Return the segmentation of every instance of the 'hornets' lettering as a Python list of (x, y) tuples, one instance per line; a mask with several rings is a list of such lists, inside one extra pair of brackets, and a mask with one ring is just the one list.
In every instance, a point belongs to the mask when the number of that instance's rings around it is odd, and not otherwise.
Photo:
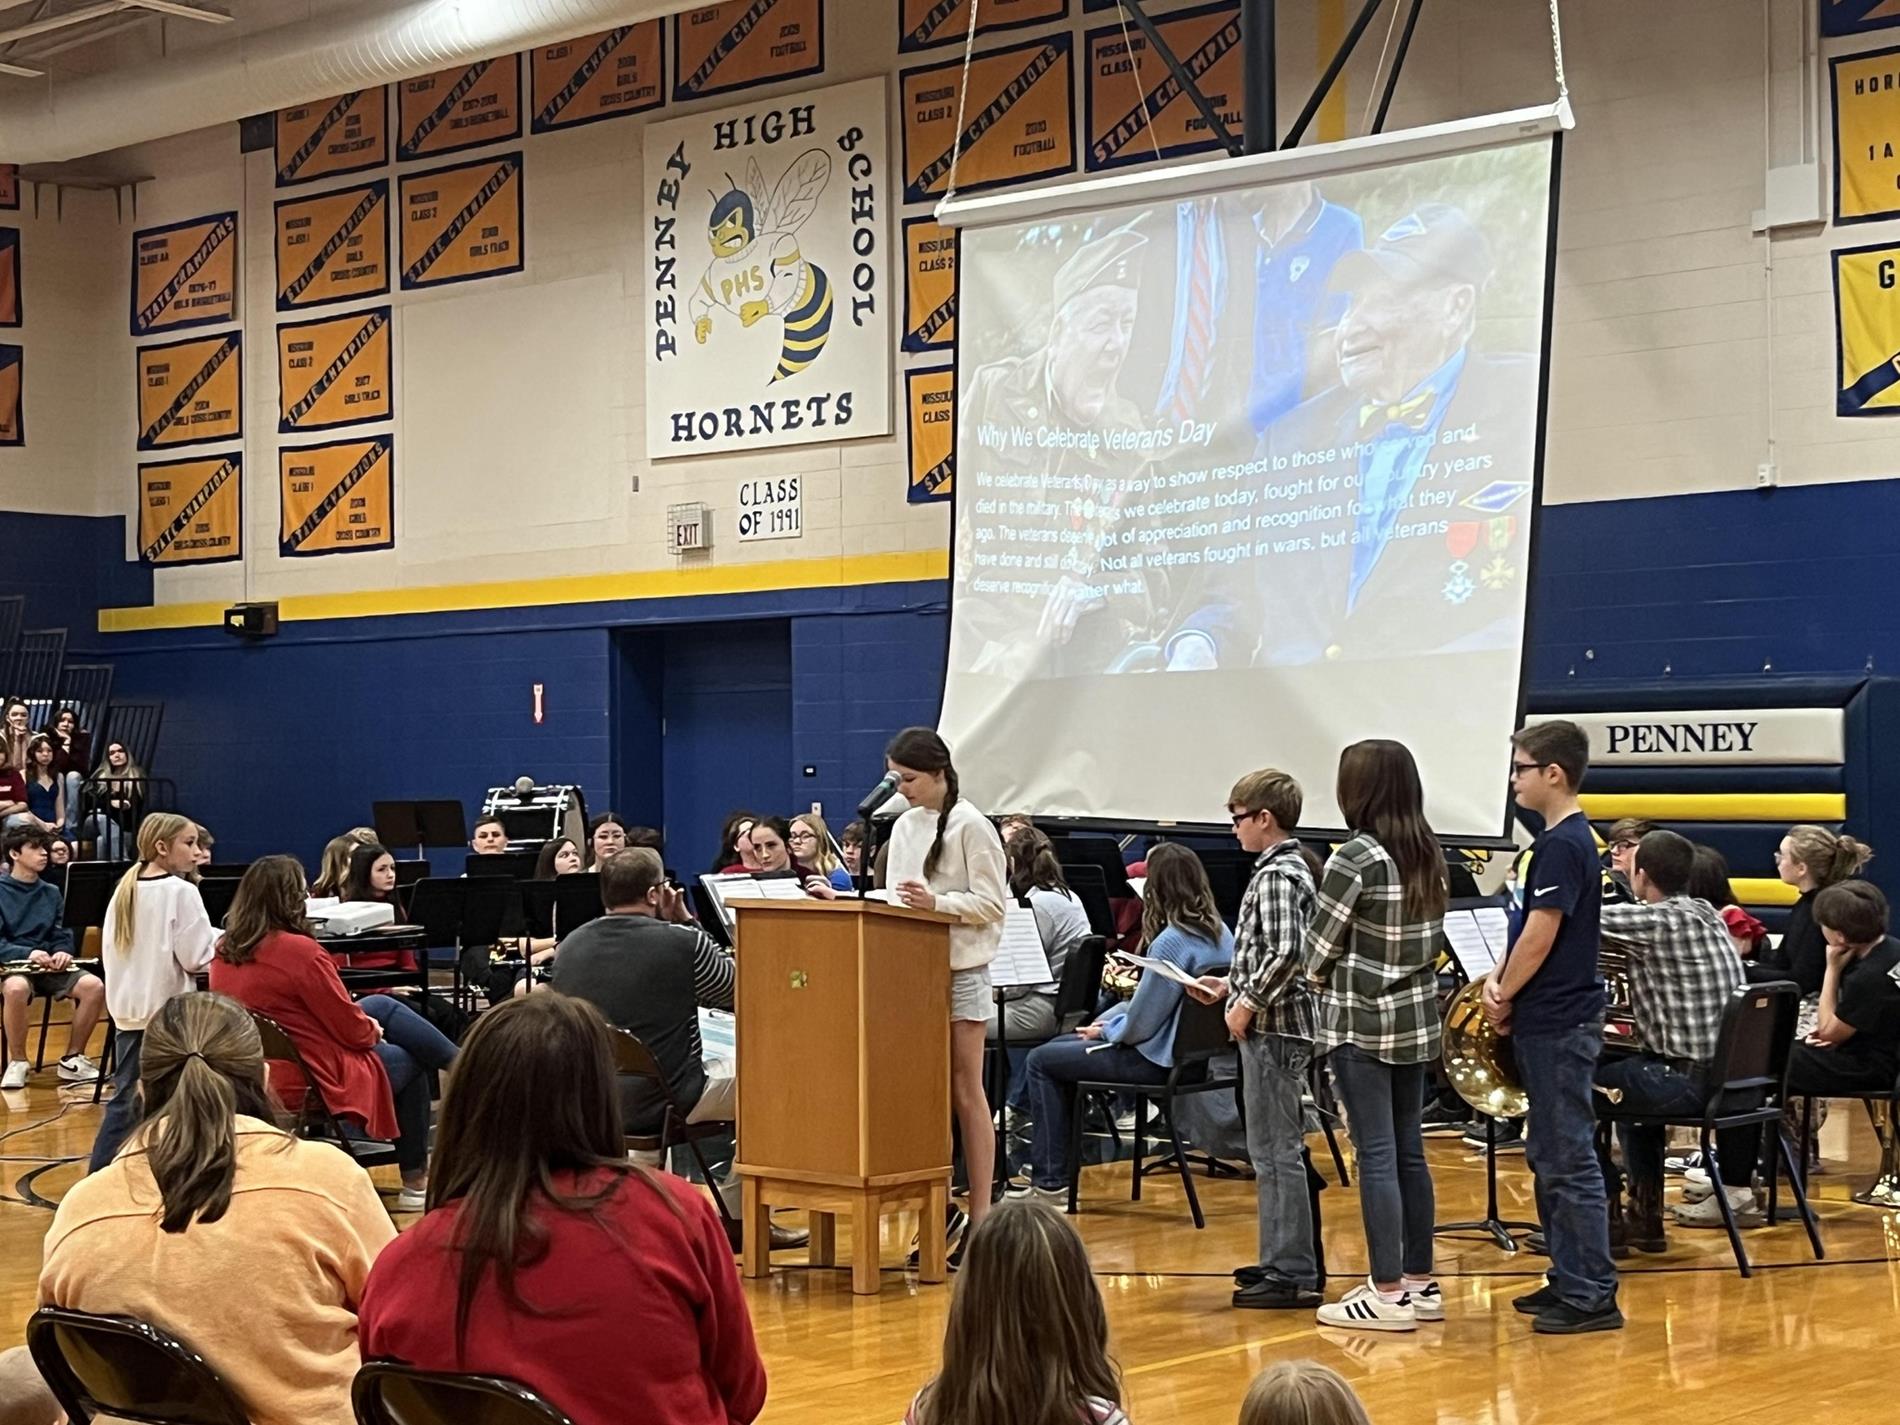
[(747, 329), (767, 316), (778, 316), (783, 323), (781, 352), (770, 382), (775, 383), (801, 373), (817, 359), (828, 338), (833, 310), (832, 285), (824, 270), (804, 257), (794, 234), (813, 212), (831, 173), (831, 160), (825, 150), (814, 148), (797, 157), (758, 207), (754, 195), (766, 193), (765, 179), (755, 159), (748, 159), (745, 186), (731, 185), (723, 196), (714, 195), (707, 236), (714, 257), (688, 302), (696, 341), (703, 345), (714, 335), (714, 308), (733, 312)]

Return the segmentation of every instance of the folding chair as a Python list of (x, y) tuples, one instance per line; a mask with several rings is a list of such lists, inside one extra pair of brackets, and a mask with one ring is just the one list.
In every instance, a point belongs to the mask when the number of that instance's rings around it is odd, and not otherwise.
[(253, 1010), (250, 1016), (259, 1033), (265, 1059), (291, 1063), (302, 1075), (306, 1085), (304, 1103), (294, 1110), (294, 1130), (299, 1137), (317, 1141), (332, 1141), (365, 1168), (397, 1162), (397, 1155), (394, 1143), (350, 1135), (322, 1094), (314, 1077), (288, 1033), (274, 1019)]
[(1205, 1219), (1193, 1181), (1190, 1162), (1176, 1126), (1173, 1108), (1177, 1099), (1199, 1093), (1237, 1088), (1239, 1078), (1209, 1076), (1208, 1062), (1233, 1047), (1221, 1005), (1205, 1005), (1183, 995), (1174, 1042), (1174, 1063), (1163, 1085), (1146, 1085), (1109, 1081), (1084, 1081), (1076, 1083), (1069, 1149), (1068, 1211), (1073, 1215), (1078, 1209), (1083, 1107), (1090, 1096), (1132, 1095), (1136, 1101), (1132, 1165), (1131, 1201), (1140, 1201), (1147, 1136), (1147, 1114), (1150, 1103), (1160, 1107), (1196, 1229), (1205, 1228)]
[(739, 1231), (739, 1222), (729, 1211), (700, 1145), (700, 1140), (732, 1135), (737, 1125), (731, 1120), (690, 1123), (674, 1099), (661, 1067), (643, 1042), (632, 1032), (614, 1027), (611, 1031), (617, 1070), (623, 1076), (652, 1082), (663, 1105), (662, 1127), (658, 1135), (625, 1135), (625, 1146), (629, 1152), (660, 1153), (663, 1165), (673, 1145), (684, 1145), (691, 1155), (710, 1191), (730, 1234)]
[(248, 1425), (249, 1414), (212, 1366), (183, 1342), (154, 1325), (129, 1317), (96, 1315), (54, 1307), (40, 1307), (27, 1322), (27, 1344), (37, 1369), (73, 1425), (89, 1425), (95, 1415), (104, 1414), (145, 1425)]
[(393, 1361), (368, 1361), (359, 1370), (352, 1388), (352, 1402), (358, 1425), (573, 1425), (568, 1416), (526, 1386), (505, 1378), (481, 1375), (427, 1372)]

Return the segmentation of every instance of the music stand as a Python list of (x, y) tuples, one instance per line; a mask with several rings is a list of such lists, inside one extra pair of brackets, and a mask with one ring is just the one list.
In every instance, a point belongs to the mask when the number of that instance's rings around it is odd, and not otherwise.
[[(1539, 1223), (1502, 1219), (1497, 1183), (1496, 1118), (1480, 1112), (1484, 1120), (1487, 1197), (1485, 1216), (1479, 1220), (1435, 1224), (1434, 1236), (1478, 1232), (1486, 1233), (1502, 1251), (1513, 1255), (1520, 1249), (1514, 1233), (1540, 1231)], [(1505, 947), (1501, 939), (1493, 946), (1494, 935), (1477, 926), (1477, 941), (1448, 933), (1447, 940), (1450, 961), (1467, 984), (1489, 974), (1492, 964), (1466, 963), (1473, 953), (1489, 953), (1494, 964), (1502, 959)], [(1447, 905), (1446, 918), (1488, 910), (1504, 911), (1501, 901), (1493, 898), (1453, 899)], [(1466, 943), (1461, 952), (1460, 940)]]
[(464, 845), (469, 841), (469, 833), (462, 804), (452, 798), (415, 801), (377, 801), (372, 803), (372, 823), (382, 844), (389, 848), (415, 846), (417, 858), (422, 858), (426, 847)]

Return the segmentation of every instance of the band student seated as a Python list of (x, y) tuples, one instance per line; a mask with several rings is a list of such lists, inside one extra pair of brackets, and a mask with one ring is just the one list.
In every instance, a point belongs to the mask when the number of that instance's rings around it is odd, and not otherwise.
[(1820, 1007), (1815, 1029), (1794, 1047), (1789, 1066), (1788, 1091), (1791, 1096), (1850, 1097), (1890, 1092), (1900, 1071), (1900, 943), (1889, 935), (1889, 905), (1883, 893), (1868, 881), (1848, 880), (1821, 890), (1813, 905), (1814, 919), (1825, 939), (1827, 962), (1820, 994)]
[(372, 828), (359, 826), (332, 838), (325, 846), (317, 879), (310, 885), (311, 898), (341, 898), (349, 872), (351, 855), (358, 846), (379, 844), (379, 838)]
[(1020, 988), (1008, 994), (992, 1018), (989, 1034), (994, 1039), (1006, 1020), (1007, 1038), (1012, 1043), (1046, 1040), (1060, 1029), (1056, 1015), (1057, 989), (1069, 957), (1091, 932), (1085, 909), (1068, 886), (1049, 837), (1032, 829), (1004, 842), (1010, 897), (1030, 908), (1051, 973), (1050, 985)]
[(1248, 1151), (1257, 1176), (1259, 1263), (1238, 1273), (1233, 1306), (1266, 1309), (1314, 1309), (1320, 1304), (1304, 1149), (1303, 1102), (1317, 1025), (1317, 1000), (1303, 974), (1304, 944), (1316, 912), (1317, 892), (1313, 875), (1292, 832), (1303, 811), (1303, 789), (1291, 775), (1270, 767), (1244, 775), (1231, 790), (1227, 805), (1240, 846), (1258, 857), (1237, 916), (1234, 958), (1230, 977), (1208, 977), (1187, 992), (1208, 1003), (1227, 1000), (1226, 1023), (1239, 1046)]
[[(402, 922), (405, 913), (397, 887), (395, 861), (391, 852), (377, 842), (357, 846), (351, 851), (347, 871), (339, 895), (343, 902), (391, 904), (397, 922)], [(361, 970), (390, 969), (413, 971), (418, 967), (412, 951), (381, 950), (352, 953), (345, 958), (348, 968)]]
[[(1148, 1085), (1164, 1084), (1174, 1064), (1174, 1044), (1184, 992), (1179, 982), (1151, 971), (1143, 975), (1130, 1002), (1114, 1006), (1072, 1035), (1060, 1037), (1034, 1049), (1028, 1058), (1028, 1084), (1033, 1116), (1030, 1195), (1050, 1200), (1066, 1198), (1073, 1085), (1083, 1080)], [(1234, 960), (1235, 937), (1221, 921), (1204, 867), (1191, 850), (1166, 842), (1150, 854), (1143, 904), (1142, 929), (1146, 955), (1172, 963), (1193, 976), (1225, 974)]]
[(508, 834), (505, 824), (500, 817), (492, 814), (485, 814), (476, 821), (471, 837), (470, 850), (475, 855), (503, 855), (508, 849)]
[[(632, 1033), (649, 1050), (665, 1077), (667, 1091), (690, 1123), (732, 1120), (736, 1109), (736, 1065), (727, 1058), (706, 1059), (697, 1016), (699, 1007), (732, 1010), (736, 972), (733, 958), (692, 921), (681, 890), (668, 883), (659, 854), (638, 846), (621, 852), (600, 865), (600, 889), (605, 913), (564, 938), (549, 983), (553, 990), (592, 1002), (609, 1024)], [(660, 1133), (665, 1112), (657, 1088), (644, 1079), (623, 1078), (620, 1088), (623, 1128), (628, 1135), (650, 1136)], [(790, 1247), (804, 1241), (803, 1236), (773, 1228), (773, 1245)], [(729, 1202), (736, 1183), (718, 1187)]]
[(73, 1009), (67, 1052), (58, 1063), (58, 1078), (68, 1082), (90, 1082), (98, 1077), (98, 1067), (84, 1051), (104, 1007), (104, 985), (95, 975), (73, 969), (73, 933), (63, 925), (63, 899), (59, 890), (41, 877), (48, 867), (55, 835), (35, 827), (21, 826), (8, 830), (0, 841), (9, 869), (0, 880), (0, 962), (25, 962), (39, 973), (8, 975), (4, 981), (4, 1023), (10, 1052), (0, 1087), (9, 1090), (25, 1088), (31, 1068), (27, 1057), (29, 1006), (33, 998), (70, 999)]
[[(420, 1015), (389, 996), (376, 994), (352, 1002), (330, 954), (310, 936), (305, 918), (304, 868), (290, 855), (271, 855), (252, 863), (238, 885), (210, 971), (211, 988), (276, 1021), (292, 1040), (328, 1106), (341, 1119), (363, 1126), (372, 1138), (394, 1140), (403, 1184), (394, 1210), (419, 1212), (424, 1204), (431, 1095), (428, 1072), (448, 1069), (456, 1057), (456, 1046)], [(286, 1104), (301, 1105), (307, 1086), (294, 1065), (275, 1060), (271, 1066), (273, 1086)]]
[[(1603, 904), (1602, 937), (1623, 947), (1628, 953), (1631, 1005), (1643, 1053), (1607, 1052), (1594, 1074), (1597, 1087), (1618, 1092), (1622, 1109), (1639, 1113), (1699, 1115), (1706, 1096), (1706, 1078), (1727, 1004), (1744, 977), (1743, 967), (1719, 910), (1688, 893), (1695, 864), (1695, 846), (1676, 832), (1655, 829), (1643, 837), (1635, 853), (1629, 880), (1636, 902)], [(1664, 1129), (1618, 1123), (1630, 1198), (1626, 1220), (1616, 1170), (1605, 1149), (1600, 1155), (1608, 1199), (1612, 1256), (1627, 1256), (1629, 1248), (1652, 1253), (1666, 1250), (1663, 1221)], [(1724, 1135), (1716, 1150), (1728, 1196), (1738, 1212), (1752, 1211), (1753, 1132)], [(1719, 1209), (1710, 1199), (1706, 1218), (1720, 1227)], [(1708, 1225), (1700, 1219), (1678, 1217), (1695, 1225)]]

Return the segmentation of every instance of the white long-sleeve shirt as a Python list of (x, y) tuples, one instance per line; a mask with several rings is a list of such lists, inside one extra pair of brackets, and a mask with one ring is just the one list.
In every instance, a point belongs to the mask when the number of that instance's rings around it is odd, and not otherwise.
[(961, 800), (951, 809), (935, 871), (926, 877), (923, 866), (937, 832), (938, 812), (915, 806), (898, 818), (893, 829), (886, 869), (886, 884), (893, 892), (905, 880), (922, 880), (936, 896), (936, 910), (960, 918), (950, 929), (951, 968), (956, 971), (989, 965), (1001, 942), (1007, 892), (1005, 855), (1000, 839), (984, 813)]
[(219, 933), (209, 920), (197, 886), (179, 877), (169, 875), (136, 881), (133, 943), (124, 951), (117, 947), (116, 893), (106, 912), (101, 934), (101, 954), (105, 972), (108, 1010), (119, 1029), (141, 1032), (167, 999), (194, 989), (193, 977), (211, 961)]

